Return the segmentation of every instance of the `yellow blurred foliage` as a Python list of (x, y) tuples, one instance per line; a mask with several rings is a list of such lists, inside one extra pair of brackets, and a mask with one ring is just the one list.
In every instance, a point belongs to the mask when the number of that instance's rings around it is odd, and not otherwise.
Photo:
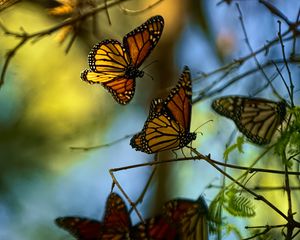
[[(55, 39), (56, 33), (34, 41), (27, 42), (15, 55), (10, 63), (4, 84), (0, 91), (4, 91), (8, 87), (13, 88), (16, 95), (14, 98), (26, 99), (26, 106), (22, 115), (21, 120), (22, 124), (33, 126), (40, 126), (52, 139), (65, 139), (66, 136), (71, 136), (80, 146), (80, 136), (76, 136), (76, 129), (87, 129), (89, 124), (96, 122), (98, 116), (103, 114), (105, 116), (97, 127), (101, 128), (105, 127), (105, 120), (109, 114), (105, 112), (104, 106), (107, 102), (102, 101), (102, 96), (111, 98), (101, 86), (96, 85), (92, 86), (80, 80), (80, 72), (87, 67), (87, 55), (89, 50), (81, 46), (79, 41), (76, 41), (69, 52), (66, 56), (64, 46), (60, 46)], [(21, 27), (29, 34), (51, 27), (57, 24), (50, 19), (46, 10), (26, 3), (22, 3), (8, 10), (2, 14), (1, 21), (10, 31), (19, 32)], [(20, 40), (10, 36), (6, 36), (0, 39), (2, 57), (9, 49), (12, 49)], [(70, 142), (64, 148), (69, 151)]]

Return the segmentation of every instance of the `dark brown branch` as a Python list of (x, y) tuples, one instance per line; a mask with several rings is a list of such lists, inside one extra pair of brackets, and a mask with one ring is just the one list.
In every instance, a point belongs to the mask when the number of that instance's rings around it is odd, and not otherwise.
[(75, 24), (75, 23), (83, 20), (89, 17), (94, 15), (99, 12), (105, 10), (109, 7), (111, 7), (120, 4), (120, 3), (128, 1), (129, 0), (117, 0), (113, 1), (110, 1), (110, 2), (106, 4), (102, 4), (102, 5), (73, 18), (68, 19), (65, 21), (47, 29), (32, 33), (27, 33), (23, 31), (21, 32), (16, 32), (8, 30), (0, 21), (0, 27), (6, 35), (15, 36), (13, 37), (19, 38), (21, 39), (19, 43), (11, 50), (9, 51), (5, 60), (4, 65), (1, 72), (0, 84), (0, 88), (1, 88), (4, 82), (6, 72), (7, 72), (8, 65), (13, 57), (19, 49), (21, 47), (25, 44), (30, 40), (32, 39), (36, 41), (37, 40), (44, 36), (49, 35), (66, 26)]
[(109, 143), (98, 145), (87, 147), (70, 147), (71, 150), (79, 150), (86, 151), (98, 149), (106, 147), (109, 147), (122, 141), (133, 136), (135, 134), (129, 134), (131, 135), (126, 135), (123, 137), (113, 141)]

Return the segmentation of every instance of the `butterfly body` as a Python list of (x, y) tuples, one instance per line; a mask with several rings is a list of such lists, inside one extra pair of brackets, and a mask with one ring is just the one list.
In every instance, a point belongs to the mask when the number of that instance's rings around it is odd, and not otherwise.
[(183, 72), (175, 88), (173, 88), (166, 99), (162, 99), (160, 98), (152, 100), (148, 117), (141, 132), (133, 136), (129, 144), (138, 151), (142, 151), (149, 154), (167, 150), (176, 150), (184, 147), (192, 141), (196, 139), (196, 133), (190, 133), (191, 109), (191, 102), (192, 92), (190, 74), (188, 67), (185, 67)]
[(123, 37), (123, 45), (118, 41), (113, 39), (105, 40), (95, 45), (92, 49), (88, 56), (88, 63), (90, 67), (90, 70), (86, 69), (81, 74), (81, 80), (91, 83), (99, 83), (111, 93), (116, 101), (121, 104), (125, 104), (129, 103), (133, 96), (135, 91), (135, 79), (138, 77), (143, 77), (144, 73), (139, 68), (151, 52), (158, 42), (161, 36), (164, 25), (164, 19), (160, 16), (154, 16), (146, 21), (146, 22)]
[(240, 131), (248, 138), (254, 143), (261, 145), (270, 143), (271, 139), (278, 127), (283, 121), (286, 115), (286, 103), (282, 102), (275, 102), (267, 99), (259, 98), (249, 98), (241, 96), (229, 96), (219, 98), (213, 101), (212, 107), (217, 113), (233, 120)]

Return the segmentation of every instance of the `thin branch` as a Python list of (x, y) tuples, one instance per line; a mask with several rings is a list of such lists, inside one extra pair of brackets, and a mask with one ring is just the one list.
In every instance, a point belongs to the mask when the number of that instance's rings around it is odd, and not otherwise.
[(272, 62), (281, 78), (287, 90), (288, 94), (291, 100), (291, 93), (289, 88), (281, 72), (281, 70), (280, 70), (275, 62)]
[[(263, 202), (277, 213), (282, 217), (288, 221), (288, 216), (287, 216), (274, 205), (264, 197), (261, 195), (256, 194), (255, 192), (249, 189), (232, 177), (232, 176), (225, 172), (212, 161), (211, 162), (210, 156), (205, 156), (198, 152), (195, 148), (191, 148), (192, 152), (194, 152), (199, 158), (204, 160), (210, 164), (212, 166), (218, 171), (240, 187), (249, 193), (254, 196), (255, 199)], [(300, 227), (300, 222), (299, 225)]]
[(110, 170), (112, 169), (109, 169), (109, 173), (111, 176), (113, 182), (112, 187), (112, 191), (114, 187), (115, 184), (117, 186), (127, 200), (128, 202), (134, 210), (141, 221), (143, 224), (144, 222), (144, 220), (141, 214), (136, 207), (135, 203), (132, 201), (120, 184), (114, 175), (114, 173)]
[(248, 227), (250, 226), (245, 226), (246, 229), (253, 229), (264, 228), (264, 231), (258, 233), (250, 237), (242, 239), (244, 240), (255, 239), (259, 236), (264, 235), (270, 231), (271, 230), (277, 228), (282, 228), (286, 226), (286, 224), (282, 224), (280, 225), (270, 225), (260, 226), (256, 226)]
[(109, 143), (98, 145), (87, 147), (70, 147), (71, 150), (78, 150), (87, 151), (103, 148), (107, 147), (111, 147), (111, 146), (116, 144), (124, 140), (133, 136), (135, 134), (129, 134), (131, 135), (126, 135), (123, 137), (113, 141)]
[[(123, 171), (125, 170), (142, 167), (149, 166), (171, 163), (176, 162), (187, 161), (191, 161), (200, 160), (199, 157), (186, 157), (188, 158), (183, 158), (169, 159), (156, 161), (145, 163), (130, 165), (122, 167), (115, 168), (109, 169), (113, 172)], [(227, 164), (213, 159), (210, 159), (210, 161), (217, 165), (224, 166), (228, 168), (236, 169), (241, 170), (247, 171), (251, 173), (258, 172), (273, 174), (279, 174), (284, 175), (286, 171), (267, 169), (249, 167), (245, 167), (231, 164)], [(296, 176), (300, 175), (300, 172), (289, 172), (290, 175), (296, 175)]]
[[(276, 191), (281, 190), (279, 191), (286, 190), (286, 187), (284, 186), (256, 186), (254, 187), (249, 187), (249, 189), (256, 191)], [(216, 188), (221, 189), (224, 187), (220, 185), (209, 184), (207, 187), (208, 189), (211, 188)], [(293, 190), (298, 190), (296, 191), (300, 190), (300, 186), (290, 186), (290, 189)]]
[(291, 73), (289, 67), (285, 54), (285, 47), (282, 39), (281, 30), (281, 23), (282, 22), (278, 21), (279, 27), (278, 38), (279, 38), (282, 49), (282, 53), (284, 61), (284, 63), (286, 67), (288, 73), (290, 84), (290, 94), (291, 94), (290, 98), (291, 102), (291, 106), (294, 107), (294, 99), (293, 101), (294, 95), (294, 85), (292, 79)]
[[(145, 186), (139, 197), (137, 199), (134, 204), (136, 206), (140, 203), (142, 203), (145, 195), (149, 187), (152, 180), (157, 169), (157, 166), (155, 166), (152, 171), (150, 177), (149, 177)], [(133, 209), (133, 206), (129, 211), (130, 213)]]
[(47, 35), (49, 35), (66, 26), (75, 24), (76, 22), (81, 21), (89, 17), (94, 15), (99, 12), (107, 9), (107, 7), (111, 7), (119, 4), (123, 2), (130, 1), (128, 0), (116, 0), (114, 1), (110, 1), (109, 3), (101, 5), (88, 11), (87, 12), (73, 18), (68, 19), (63, 22), (56, 25), (52, 27), (39, 31), (32, 33), (25, 33), (23, 30), (21, 33), (8, 30), (3, 24), (4, 23), (0, 22), (0, 27), (4, 32), (7, 35), (13, 36), (21, 39), (19, 43), (11, 50), (9, 51), (5, 60), (4, 65), (1, 72), (0, 81), (0, 88), (1, 88), (4, 82), (6, 72), (7, 72), (8, 65), (12, 58), (16, 53), (19, 48), (32, 39), (37, 40)]
[(122, 9), (123, 13), (132, 15), (137, 14), (139, 14), (149, 10), (150, 9), (161, 3), (164, 0), (157, 0), (157, 1), (153, 3), (142, 9), (136, 10), (128, 9), (120, 5), (119, 4), (121, 11)]
[(254, 59), (257, 66), (267, 81), (271, 88), (274, 94), (281, 99), (281, 98), (278, 92), (277, 92), (269, 78), (262, 67), (257, 58), (253, 53), (254, 53), (253, 49), (250, 43), (246, 29), (243, 18), (243, 15), (238, 3), (236, 3), (237, 8), (239, 13), (240, 14), (239, 19), (241, 23), (243, 34), (244, 32), (245, 40), (246, 44), (251, 54), (252, 54), (253, 54), (253, 58)]
[[(211, 85), (201, 91), (196, 98), (193, 99), (193, 104), (197, 103), (199, 101), (203, 101), (201, 100), (207, 99), (219, 93), (220, 93), (232, 85), (237, 82), (241, 79), (245, 78), (245, 77), (255, 73), (260, 70), (256, 67), (255, 67), (239, 75), (234, 77), (219, 87), (212, 90), (210, 90), (214, 88)], [(280, 60), (271, 60), (267, 62), (262, 65), (262, 68), (266, 68), (267, 67), (272, 66), (273, 62), (280, 63), (284, 63), (284, 60), (278, 59)], [(290, 63), (293, 63), (298, 64), (298, 62), (293, 62), (295, 61), (291, 60)]]
[(12, 59), (18, 50), (26, 43), (27, 39), (25, 38), (23, 38), (13, 49), (7, 52), (3, 67), (1, 72), (0, 81), (0, 89), (4, 83), (5, 75), (7, 71), (8, 67), (9, 64)]
[(281, 11), (269, 2), (264, 0), (259, 0), (260, 4), (261, 3), (270, 10), (271, 14), (272, 13), (283, 20), (287, 23), (287, 25), (291, 26), (293, 24)]
[[(255, 55), (259, 54), (266, 51), (271, 47), (279, 42), (279, 38), (277, 37), (275, 37), (275, 38), (269, 41), (262, 47), (252, 53), (238, 59), (237, 59), (230, 63), (222, 66), (210, 72), (206, 73), (202, 73), (202, 75), (206, 77), (206, 78), (216, 74), (224, 71), (228, 71), (242, 65), (245, 62), (250, 59)], [(282, 34), (282, 36), (284, 41), (288, 41), (292, 40), (294, 36), (286, 36), (290, 34), (290, 33), (289, 29)], [(202, 76), (198, 78), (193, 79), (195, 80), (203, 78)]]

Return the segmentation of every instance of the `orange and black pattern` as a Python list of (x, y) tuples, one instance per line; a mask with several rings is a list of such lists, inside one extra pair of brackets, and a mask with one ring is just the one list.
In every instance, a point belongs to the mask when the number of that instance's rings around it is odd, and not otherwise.
[(208, 221), (207, 223), (208, 208), (206, 204), (204, 199), (200, 196), (197, 200), (183, 199), (177, 199), (171, 200), (165, 203), (163, 211), (163, 215), (165, 215), (169, 220), (169, 222), (173, 223), (178, 233), (179, 239), (184, 240), (208, 240)]
[(192, 141), (196, 139), (196, 133), (190, 133), (191, 109), (192, 87), (190, 73), (188, 67), (185, 67), (177, 85), (173, 88), (168, 96), (165, 100), (161, 99), (156, 99), (152, 100), (148, 117), (141, 132), (133, 136), (130, 142), (131, 146), (137, 150), (147, 153), (154, 153), (167, 150), (174, 150), (182, 148)]
[(161, 36), (164, 25), (164, 18), (158, 15), (151, 18), (143, 24), (126, 35), (123, 39), (123, 46), (118, 40), (105, 40), (95, 45), (89, 54), (88, 61), (90, 68), (85, 70), (81, 73), (81, 79), (90, 83), (100, 83), (109, 91), (117, 102), (121, 104), (125, 104), (129, 103), (133, 96), (135, 91), (135, 81), (136, 77), (143, 77), (144, 72), (138, 69), (157, 44)]
[(144, 223), (139, 223), (133, 227), (131, 236), (133, 240), (179, 240), (179, 236), (175, 225), (171, 222), (164, 216), (163, 215), (159, 215), (145, 220)]
[(91, 219), (80, 217), (60, 217), (56, 219), (55, 218), (55, 223), (61, 228), (68, 231), (71, 234), (77, 239), (88, 240), (101, 239), (102, 235), (103, 228), (103, 224), (99, 221)]
[(61, 217), (56, 219), (55, 222), (58, 226), (66, 230), (73, 235), (76, 239), (85, 240), (106, 240), (110, 239), (121, 240), (131, 239), (130, 236), (130, 230), (132, 226), (131, 220), (126, 206), (124, 202), (120, 196), (115, 193), (111, 193), (108, 198), (106, 204), (106, 208), (103, 222), (98, 221), (86, 218), (78, 217)]
[(238, 129), (250, 140), (258, 145), (262, 145), (270, 143), (271, 139), (278, 127), (283, 121), (286, 115), (286, 103), (282, 102), (276, 102), (261, 98), (251, 98), (239, 96), (228, 96), (219, 98), (213, 101), (212, 107), (215, 111), (221, 115), (231, 119), (234, 121)]

